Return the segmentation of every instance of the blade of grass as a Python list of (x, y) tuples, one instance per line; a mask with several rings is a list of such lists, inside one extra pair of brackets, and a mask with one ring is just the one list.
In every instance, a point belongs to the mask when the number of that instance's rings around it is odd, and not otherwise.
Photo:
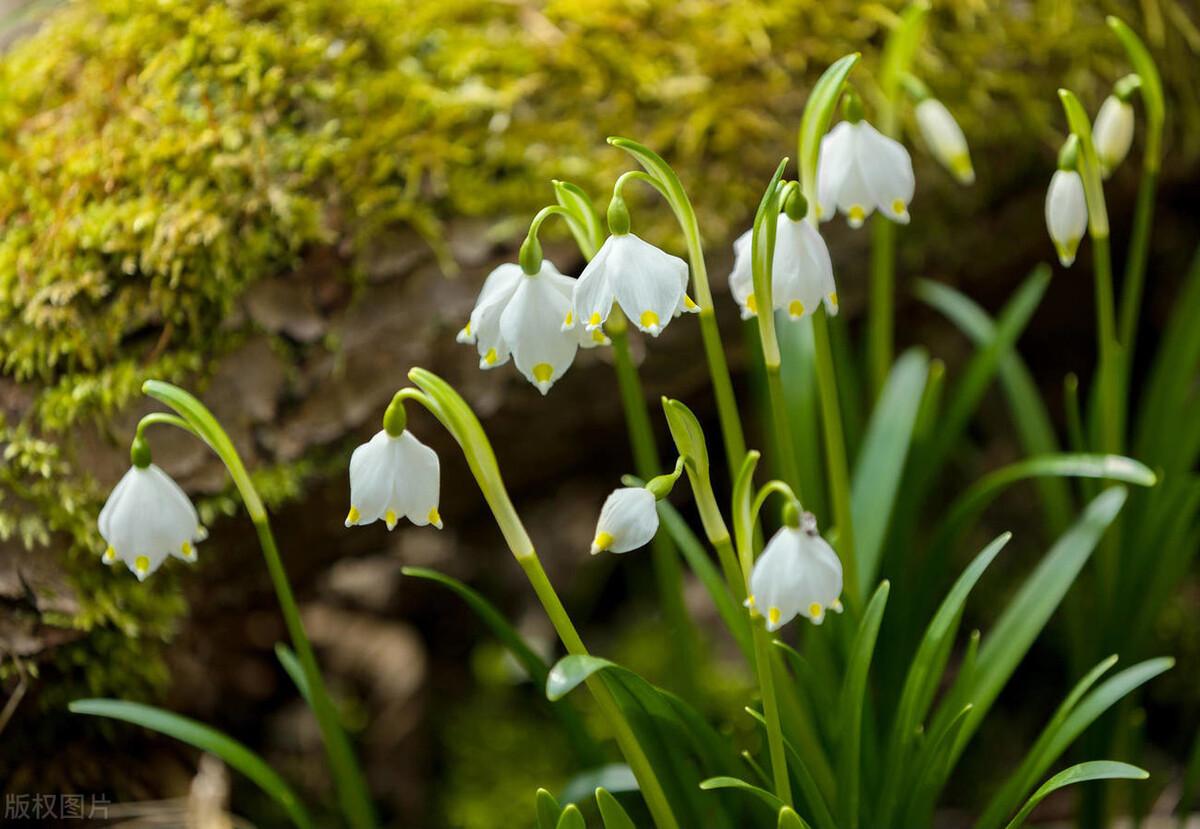
[(1109, 779), (1146, 779), (1150, 775), (1144, 770), (1124, 763), (1113, 761), (1090, 761), (1073, 766), (1055, 775), (1045, 782), (1028, 800), (1022, 808), (1007, 825), (1006, 829), (1019, 829), (1036, 806), (1051, 793), (1066, 786), (1084, 782)]
[(838, 723), (841, 740), (838, 761), (838, 825), (844, 829), (857, 829), (859, 824), (860, 802), (860, 759), (862, 748), (862, 725), (867, 678), (890, 587), (886, 580), (881, 583), (867, 606), (853, 644), (841, 695)]

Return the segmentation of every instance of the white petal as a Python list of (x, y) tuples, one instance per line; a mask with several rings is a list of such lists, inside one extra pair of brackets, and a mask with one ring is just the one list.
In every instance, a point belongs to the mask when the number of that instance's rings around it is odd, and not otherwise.
[(940, 163), (952, 172), (961, 182), (969, 184), (974, 181), (974, 173), (966, 140), (961, 128), (949, 110), (938, 99), (926, 98), (917, 105), (915, 113), (918, 126), (930, 151)]
[(687, 264), (681, 259), (665, 252), (632, 234), (626, 234), (614, 239), (614, 246), (608, 262), (609, 278), (616, 299), (627, 317), (641, 330), (656, 337), (670, 321), (682, 300), (687, 282)]
[(553, 274), (546, 273), (543, 267), (543, 273), (523, 278), (501, 319), (502, 337), (510, 344), (517, 369), (544, 394), (572, 363), (579, 344), (579, 334), (571, 329), (563, 331), (563, 321), (570, 310), (570, 304), (553, 280)]
[(192, 560), (191, 546), (200, 534), (199, 521), (191, 502), (175, 482), (158, 467), (152, 464), (145, 468), (132, 468), (118, 485), (101, 515), (102, 534), (116, 557), (121, 559), (141, 581), (155, 571), (167, 557), (172, 555)]
[(746, 603), (765, 618), (768, 630), (776, 630), (794, 618), (799, 608), (796, 598), (799, 586), (800, 542), (800, 531), (785, 527), (781, 529), (770, 539), (756, 563), (751, 575), (751, 593)]
[(775, 254), (773, 260), (773, 295), (775, 307), (786, 312), (792, 319), (799, 319), (812, 313), (825, 296), (826, 270), (831, 281), (832, 270), (827, 249), (818, 231), (806, 221), (793, 221), (784, 214), (780, 214), (777, 226)]
[(573, 297), (574, 315), (576, 321), (585, 325), (588, 331), (596, 330), (607, 320), (614, 301), (614, 297), (609, 276), (608, 263), (614, 248), (614, 241), (620, 237), (610, 236), (586, 267), (575, 284)]
[(624, 487), (616, 490), (609, 495), (601, 510), (592, 547), (592, 552), (608, 551), (614, 553), (623, 553), (639, 548), (650, 542), (659, 527), (655, 496), (643, 487)]
[(508, 361), (510, 350), (509, 345), (503, 338), (500, 331), (500, 317), (520, 282), (523, 272), (520, 266), (512, 263), (506, 263), (493, 270), (486, 279), (468, 324), (470, 339), (474, 341), (481, 359), (480, 368), (492, 368), (503, 364)]
[(855, 162), (876, 207), (893, 221), (906, 223), (910, 220), (907, 207), (912, 200), (915, 188), (915, 180), (911, 159), (907, 150), (899, 142), (882, 134), (866, 121), (861, 121), (856, 126)]
[(1052, 177), (1047, 193), (1045, 205), (1045, 215), (1048, 231), (1056, 247), (1061, 263), (1066, 267), (1073, 263), (1076, 251), (1086, 229), (1088, 216), (1083, 182), (1079, 174), (1072, 170), (1057, 170)]
[(755, 312), (751, 298), (753, 294), (752, 262), (751, 253), (752, 229), (745, 232), (736, 239), (733, 244), (735, 258), (733, 268), (729, 277), (729, 286), (731, 294), (741, 309), (743, 320), (754, 316)]
[(369, 524), (384, 516), (392, 497), (392, 479), (389, 467), (392, 462), (391, 443), (394, 439), (381, 429), (366, 443), (356, 448), (351, 458), (349, 473), (351, 489), (350, 501), (351, 509), (346, 521), (346, 526)]
[(442, 523), (438, 510), (440, 495), (440, 461), (435, 451), (416, 438), (408, 429), (393, 441), (393, 458), (391, 508), (397, 516), (406, 516), (416, 527), (432, 524), (441, 529)]
[(1106, 177), (1124, 160), (1131, 146), (1134, 132), (1134, 115), (1132, 107), (1128, 102), (1123, 102), (1115, 96), (1110, 95), (1104, 101), (1096, 117), (1093, 129), (1094, 144), (1104, 173)]
[(820, 220), (827, 221), (834, 216), (840, 202), (839, 195), (843, 184), (852, 166), (853, 154), (853, 134), (850, 123), (843, 121), (836, 125), (821, 141), (818, 162), (818, 198), (817, 215)]

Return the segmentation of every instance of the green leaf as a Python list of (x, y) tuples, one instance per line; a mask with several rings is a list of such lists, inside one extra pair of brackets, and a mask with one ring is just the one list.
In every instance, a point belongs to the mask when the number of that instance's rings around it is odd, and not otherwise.
[(537, 829), (556, 829), (561, 810), (559, 803), (549, 791), (543, 788), (539, 788), (536, 794), (535, 803), (537, 822)]
[(730, 773), (739, 768), (738, 759), (726, 739), (717, 733), (705, 719), (683, 700), (649, 683), (637, 674), (608, 660), (589, 655), (570, 655), (562, 659), (551, 669), (546, 682), (547, 697), (556, 700), (602, 671), (600, 679), (606, 683), (658, 777), (682, 825), (732, 826), (722, 804), (698, 798), (696, 786), (699, 781), (709, 776)]
[(729, 776), (721, 776), (704, 780), (699, 785), (701, 790), (708, 791), (726, 789), (735, 789), (744, 791), (751, 794), (760, 799), (775, 811), (782, 809), (786, 805), (771, 792), (737, 778)]
[(636, 829), (635, 824), (614, 796), (603, 788), (596, 788), (595, 796), (605, 829)]
[[(1032, 375), (1018, 352), (1011, 348), (1000, 360), (998, 376), (1008, 402), (1009, 412), (1026, 455), (1041, 455), (1055, 453), (1060, 449), (1050, 416)], [(996, 336), (996, 324), (982, 307), (964, 294), (948, 286), (930, 281), (917, 284), (917, 295), (949, 319), (980, 349)], [(1073, 511), (1068, 490), (1064, 482), (1053, 480), (1039, 481), (1046, 523), (1052, 538), (1064, 532)]]
[(133, 723), (173, 738), (216, 756), (252, 781), (283, 808), (297, 827), (308, 829), (314, 825), (300, 800), (283, 779), (259, 756), (244, 745), (225, 734), (194, 720), (145, 704), (108, 699), (84, 699), (71, 702), (68, 707), (72, 713), (104, 717)]
[[(810, 812), (819, 829), (837, 829), (837, 825), (806, 760), (791, 741), (784, 735), (784, 745), (789, 761), (789, 770), (795, 777)], [(747, 706), (746, 711), (765, 731), (766, 721), (761, 713)], [(777, 645), (784, 644), (776, 640)]]
[(779, 812), (777, 829), (812, 829), (794, 810), (785, 805)]
[(1011, 533), (1003, 533), (982, 550), (960, 576), (946, 596), (931, 620), (913, 659), (900, 697), (887, 750), (878, 821), (888, 824), (901, 793), (906, 761), (913, 736), (926, 713), (943, 672), (966, 600), (983, 573), (1011, 538)]
[(828, 130), (837, 104), (848, 76), (861, 57), (858, 52), (843, 56), (828, 67), (815, 84), (805, 105), (798, 137), (799, 150), (797, 160), (801, 173), (802, 190), (808, 202), (810, 216), (815, 211), (817, 203), (816, 178), (817, 166), (821, 140)]
[(275, 653), (279, 662), (305, 701), (311, 706), (310, 690), (301, 665), (293, 650), (286, 644), (278, 641), (275, 646)]
[(1173, 660), (1165, 658), (1149, 660), (1134, 666), (1112, 677), (1080, 703), (1086, 693), (1117, 661), (1115, 654), (1095, 666), (1074, 688), (1057, 710), (1021, 764), (992, 799), (975, 828), (988, 829), (999, 826), (1005, 815), (1010, 814), (1039, 778), (1083, 731), (1118, 701), (1141, 685), (1172, 667)]
[(1072, 766), (1050, 778), (1034, 793), (1008, 825), (1006, 829), (1019, 829), (1036, 806), (1052, 792), (1070, 785), (1090, 781), (1110, 779), (1126, 779), (1137, 780), (1149, 778), (1149, 774), (1144, 770), (1131, 765), (1115, 761), (1091, 761)]
[[(955, 760), (1015, 669), (1060, 603), (1126, 500), (1127, 492), (1124, 487), (1114, 486), (1100, 494), (1089, 504), (1073, 527), (1059, 539), (1035, 570), (1028, 576), (1019, 591), (1008, 605), (980, 649), (977, 664), (968, 677), (960, 677), (949, 699), (971, 701), (975, 706), (968, 717), (953, 755)], [(952, 716), (944, 703), (937, 716), (944, 718)]]
[(574, 804), (570, 804), (563, 811), (558, 821), (556, 829), (586, 829), (586, 824), (580, 811)]
[(862, 726), (867, 678), (880, 625), (886, 605), (890, 587), (886, 580), (879, 585), (864, 614), (853, 644), (842, 690), (838, 722), (841, 749), (838, 759), (838, 825), (844, 829), (857, 829), (859, 817), (860, 758), (862, 747)]
[[(945, 412), (939, 421), (927, 465), (930, 472), (940, 466), (957, 442), (987, 389), (1001, 361), (1011, 350), (1038, 306), (1049, 284), (1052, 271), (1043, 263), (1034, 269), (1017, 290), (1005, 306), (998, 320), (993, 338), (973, 355), (962, 377), (952, 390)], [(927, 280), (917, 280), (915, 294), (922, 299), (941, 290), (941, 286)]]
[(934, 730), (914, 760), (915, 777), (909, 797), (909, 802), (902, 825), (909, 826), (930, 825), (933, 808), (940, 782), (947, 775), (955, 760), (954, 747), (973, 707), (969, 702), (960, 708), (954, 717), (943, 723)]
[(911, 442), (913, 429), (928, 374), (928, 358), (922, 350), (912, 349), (902, 355), (893, 367), (873, 411), (854, 470), (851, 498), (861, 596), (874, 584), (888, 527)]
[(957, 499), (948, 511), (931, 548), (939, 549), (943, 546), (950, 546), (959, 533), (975, 519), (981, 511), (1007, 487), (1022, 480), (1044, 477), (1069, 477), (1111, 480), (1146, 487), (1157, 484), (1157, 475), (1148, 467), (1132, 458), (1116, 455), (1062, 453), (1028, 458), (993, 471), (977, 481)]
[[(461, 598), (519, 663), (536, 686), (543, 687), (550, 669), (546, 663), (493, 605), (477, 591), (457, 579), (428, 568), (405, 566), (401, 571), (404, 576), (431, 581), (448, 589)], [(574, 749), (582, 762), (589, 764), (600, 763), (605, 754), (591, 737), (575, 709), (568, 704), (551, 706), (559, 718)]]
[(598, 788), (602, 788), (609, 792), (630, 793), (640, 791), (637, 779), (628, 765), (624, 763), (610, 763), (598, 767), (587, 769), (576, 774), (569, 780), (559, 793), (559, 801), (581, 803)]

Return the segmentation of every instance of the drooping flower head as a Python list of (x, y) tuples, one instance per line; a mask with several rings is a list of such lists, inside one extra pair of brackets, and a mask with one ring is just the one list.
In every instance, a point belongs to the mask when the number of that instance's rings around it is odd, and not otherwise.
[(350, 461), (351, 506), (344, 526), (366, 525), (382, 519), (391, 531), (402, 517), (407, 517), (414, 525), (423, 526), (431, 524), (440, 529), (443, 525), (438, 510), (440, 490), (440, 462), (436, 453), (416, 438), (406, 427), (402, 405), (395, 400), (389, 407), (384, 419), (384, 427), (366, 443), (356, 448)]
[[(772, 301), (775, 309), (785, 311), (791, 319), (800, 319), (813, 313), (819, 304), (824, 302), (827, 314), (836, 315), (838, 311), (838, 300), (828, 248), (818, 231), (803, 219), (795, 220), (782, 211), (778, 218), (772, 267)], [(752, 270), (752, 230), (748, 230), (734, 242), (735, 261), (729, 279), (731, 293), (740, 307), (743, 319), (753, 318), (757, 312)]]
[(974, 182), (975, 176), (965, 136), (957, 121), (947, 108), (937, 98), (925, 97), (915, 106), (915, 117), (923, 138), (933, 156), (963, 184), (970, 184)]
[(589, 332), (598, 331), (608, 318), (614, 302), (639, 329), (656, 337), (672, 320), (684, 312), (698, 312), (699, 308), (686, 294), (689, 266), (681, 259), (665, 252), (628, 231), (629, 219), (620, 196), (615, 196), (609, 210), (611, 234), (583, 271), (574, 287), (573, 314), (564, 322), (563, 329), (569, 329), (579, 324)]
[(914, 196), (915, 180), (911, 159), (907, 150), (898, 142), (882, 134), (862, 118), (861, 105), (855, 96), (848, 96), (846, 110), (847, 120), (841, 122), (822, 138), (818, 162), (818, 196), (817, 215), (822, 220), (829, 220), (839, 209), (853, 228), (861, 227), (869, 215), (877, 209), (894, 221), (907, 224), (909, 220), (908, 205)]
[(1129, 101), (1114, 94), (1106, 98), (1098, 111), (1093, 128), (1093, 140), (1103, 175), (1106, 179), (1112, 172), (1125, 159), (1132, 145), (1135, 123), (1133, 108)]
[(158, 466), (151, 463), (148, 448), (139, 436), (135, 441), (133, 453), (134, 463), (112, 491), (99, 516), (98, 525), (99, 531), (107, 546), (102, 559), (107, 565), (121, 559), (140, 581), (155, 571), (170, 556), (189, 562), (196, 561), (195, 545), (208, 536), (193, 505), (180, 486)]
[(815, 518), (809, 513), (804, 513), (796, 526), (783, 526), (769, 541), (754, 566), (751, 577), (750, 594), (745, 603), (752, 611), (764, 615), (768, 631), (775, 631), (797, 616), (803, 616), (820, 625), (828, 609), (841, 613), (842, 605), (839, 599), (843, 585), (842, 565), (836, 554), (818, 533)]
[(652, 540), (660, 525), (655, 502), (666, 497), (682, 473), (684, 463), (680, 458), (673, 472), (655, 477), (643, 486), (617, 488), (607, 497), (602, 507), (591, 547), (591, 553), (595, 555), (602, 552), (623, 553), (642, 547)]
[(1078, 139), (1072, 135), (1065, 144), (1059, 158), (1059, 166), (1050, 181), (1045, 202), (1045, 217), (1048, 230), (1062, 265), (1067, 268), (1073, 263), (1077, 249), (1087, 228), (1088, 214), (1083, 181), (1076, 168)]
[(570, 366), (579, 347), (592, 347), (609, 343), (602, 331), (564, 330), (563, 321), (571, 315), (571, 300), (576, 281), (560, 273), (549, 260), (542, 259), (535, 273), (527, 273), (519, 264), (509, 263), (497, 267), (486, 279), (468, 323), (457, 335), (458, 342), (477, 345), (481, 368), (488, 369), (505, 364), (512, 358), (520, 372), (545, 395)]

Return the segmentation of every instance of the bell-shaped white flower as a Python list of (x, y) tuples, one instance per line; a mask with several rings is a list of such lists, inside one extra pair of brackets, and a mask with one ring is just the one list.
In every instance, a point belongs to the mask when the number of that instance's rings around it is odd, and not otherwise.
[(476, 345), (480, 356), (480, 368), (487, 369), (502, 365), (512, 358), (520, 372), (544, 394), (570, 368), (579, 346), (590, 347), (609, 343), (602, 331), (571, 330), (572, 326), (563, 327), (563, 321), (572, 318), (571, 299), (575, 286), (575, 280), (560, 273), (550, 261), (543, 259), (538, 273), (528, 274), (517, 264), (504, 264), (494, 269), (485, 282), (469, 321), (456, 337), (459, 342)]
[(99, 531), (107, 546), (102, 559), (106, 564), (121, 560), (141, 581), (156, 570), (169, 555), (190, 562), (196, 559), (195, 544), (203, 540), (207, 535), (190, 500), (178, 484), (158, 466), (151, 463), (144, 466), (133, 465), (112, 491), (99, 516)]
[(842, 565), (836, 554), (817, 532), (815, 518), (805, 512), (798, 527), (783, 527), (770, 539), (756, 563), (751, 574), (750, 595), (745, 602), (746, 606), (765, 617), (767, 629), (773, 632), (798, 615), (806, 617), (816, 624), (821, 624), (827, 610), (842, 612), (842, 605), (839, 599), (843, 585)]
[(366, 525), (382, 518), (390, 531), (402, 517), (407, 517), (414, 525), (421, 526), (431, 524), (440, 529), (443, 525), (438, 510), (440, 487), (440, 465), (438, 455), (406, 429), (394, 436), (382, 429), (368, 442), (355, 449), (350, 462), (351, 507), (345, 521), (345, 526)]
[(654, 537), (659, 525), (655, 494), (643, 487), (624, 487), (613, 491), (608, 497), (602, 507), (591, 548), (592, 555), (602, 552), (624, 553), (646, 545)]
[(1046, 224), (1062, 265), (1068, 267), (1073, 263), (1078, 246), (1087, 228), (1088, 214), (1083, 181), (1077, 170), (1059, 169), (1053, 175), (1046, 195), (1045, 208)]
[(837, 209), (843, 213), (852, 227), (861, 227), (867, 218), (876, 208), (895, 222), (909, 223), (908, 205), (914, 196), (915, 180), (911, 159), (903, 145), (881, 133), (864, 120), (840, 122), (822, 139), (818, 165), (818, 217), (823, 220), (831, 219)]
[(918, 103), (915, 109), (917, 123), (926, 144), (933, 156), (963, 184), (969, 184), (974, 181), (975, 175), (964, 133), (956, 120), (947, 108), (938, 99), (927, 97)]
[(607, 319), (614, 303), (618, 303), (626, 316), (642, 331), (657, 336), (673, 318), (684, 312), (696, 312), (700, 309), (686, 294), (688, 279), (688, 265), (682, 259), (667, 253), (631, 233), (610, 235), (575, 283), (573, 299), (574, 313), (564, 324), (564, 330), (580, 323), (588, 332), (598, 331)]
[(1128, 101), (1124, 101), (1115, 95), (1109, 95), (1103, 103), (1096, 117), (1093, 128), (1093, 140), (1103, 175), (1106, 179), (1111, 173), (1126, 157), (1132, 144), (1135, 120), (1132, 106)]
[[(778, 218), (772, 267), (772, 299), (775, 309), (784, 311), (793, 319), (800, 319), (814, 312), (819, 303), (824, 302), (828, 314), (837, 315), (838, 301), (831, 260), (826, 244), (818, 231), (805, 221), (795, 221), (782, 211)], [(730, 291), (740, 307), (743, 319), (749, 319), (757, 314), (752, 272), (752, 230), (748, 230), (734, 242), (735, 262), (729, 278)]]

